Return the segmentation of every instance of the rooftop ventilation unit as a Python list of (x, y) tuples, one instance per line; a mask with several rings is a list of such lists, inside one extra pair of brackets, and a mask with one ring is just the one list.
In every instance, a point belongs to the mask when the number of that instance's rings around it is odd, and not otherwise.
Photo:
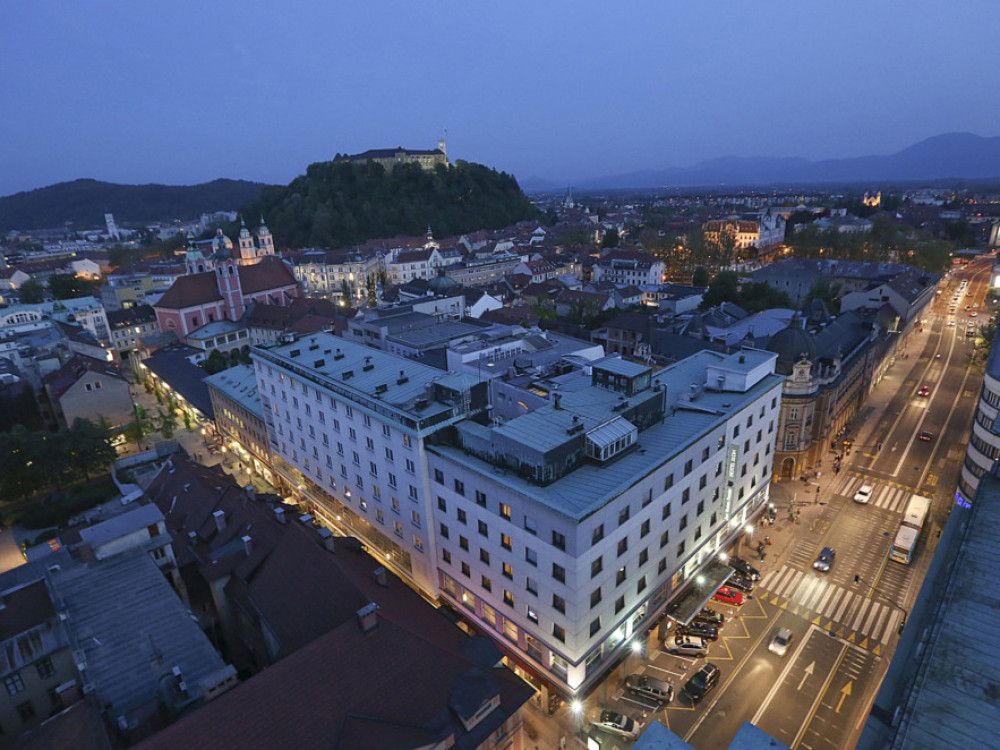
[(337, 348), (333, 358), (335, 359), (333, 360), (339, 360), (344, 358), (345, 356), (339, 348)]

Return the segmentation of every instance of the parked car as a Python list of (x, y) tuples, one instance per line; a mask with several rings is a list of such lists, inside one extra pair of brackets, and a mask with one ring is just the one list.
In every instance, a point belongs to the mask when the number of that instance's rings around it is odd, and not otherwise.
[(781, 657), (784, 657), (793, 638), (793, 634), (791, 630), (787, 628), (781, 628), (776, 633), (769, 645), (769, 651)]
[(692, 676), (686, 684), (684, 690), (687, 694), (693, 703), (697, 703), (718, 683), (720, 676), (720, 671), (718, 667), (712, 663), (708, 663)]
[(665, 651), (670, 654), (695, 657), (707, 656), (708, 652), (708, 642), (703, 638), (689, 635), (677, 634), (672, 642), (665, 644)]
[(829, 571), (835, 559), (835, 550), (832, 548), (824, 547), (819, 554), (819, 555), (813, 565), (814, 569), (824, 573)]
[(636, 724), (633, 719), (616, 712), (608, 711), (602, 711), (600, 718), (597, 722), (593, 722), (596, 726), (609, 732), (632, 738), (637, 737), (639, 732)]
[(931, 441), (933, 437), (932, 433), (928, 431), (922, 431), (918, 436), (919, 440), (927, 442)]
[(625, 684), (626, 690), (631, 694), (638, 697), (645, 698), (664, 704), (669, 703), (673, 697), (673, 687), (666, 682), (643, 674), (633, 674), (626, 677)]
[(731, 587), (749, 593), (753, 591), (754, 587), (753, 581), (748, 577), (737, 571), (734, 571), (726, 582)]
[(713, 641), (718, 640), (718, 628), (714, 625), (708, 623), (696, 621), (692, 621), (687, 625), (679, 626), (677, 630), (678, 634), (698, 637)]
[(761, 575), (758, 569), (757, 569), (741, 558), (737, 557), (731, 557), (728, 562), (729, 566), (746, 576), (755, 581), (760, 580)]
[(744, 598), (743, 594), (728, 587), (723, 586), (714, 594), (712, 598), (717, 601), (737, 606), (744, 604)]
[(725, 617), (723, 614), (709, 608), (703, 608), (692, 618), (697, 621), (707, 622), (720, 627), (724, 625), (725, 621)]
[(853, 500), (857, 503), (867, 504), (870, 500), (872, 495), (873, 489), (872, 485), (862, 485), (855, 494)]

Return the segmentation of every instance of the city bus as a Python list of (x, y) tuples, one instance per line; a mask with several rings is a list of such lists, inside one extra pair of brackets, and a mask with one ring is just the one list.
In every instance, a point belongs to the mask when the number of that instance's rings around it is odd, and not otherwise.
[(907, 505), (894, 541), (890, 550), (889, 559), (907, 565), (911, 562), (913, 553), (919, 539), (922, 528), (927, 518), (931, 503), (931, 499), (914, 494), (910, 499)]

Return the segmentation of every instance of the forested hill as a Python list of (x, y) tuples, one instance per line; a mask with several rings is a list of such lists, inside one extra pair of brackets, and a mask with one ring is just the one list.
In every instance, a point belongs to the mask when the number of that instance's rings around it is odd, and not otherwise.
[(81, 179), (0, 198), (0, 231), (59, 228), (69, 223), (73, 230), (104, 227), (104, 213), (112, 213), (118, 225), (137, 224), (178, 219), (195, 219), (204, 213), (236, 209), (239, 205), (258, 197), (264, 185), (246, 181), (223, 179), (192, 186), (144, 185), (124, 185), (88, 179)]
[(459, 161), (452, 167), (440, 165), (433, 171), (426, 171), (414, 164), (396, 166), (389, 174), (377, 163), (320, 162), (310, 165), (305, 173), (286, 187), (266, 187), (257, 200), (248, 202), (240, 209), (245, 217), (263, 216), (279, 245), (294, 247), (342, 247), (375, 238), (422, 235), (429, 226), (435, 235), (441, 237), (483, 229), (496, 229), (537, 216), (537, 211), (520, 189), (514, 177), (478, 164)]

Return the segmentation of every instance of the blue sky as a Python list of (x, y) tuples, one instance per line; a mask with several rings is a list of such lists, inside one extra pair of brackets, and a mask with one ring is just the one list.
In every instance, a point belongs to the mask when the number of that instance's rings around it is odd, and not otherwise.
[(994, 30), (1000, 25), (1000, 4), (996, 0), (855, 2), (638, 0), (618, 3), (556, 0), (481, 2), (367, 0), (363, 2), (132, 0), (35, 0), (5, 3), (1, 25), (0, 196), (81, 177), (128, 183), (192, 184), (224, 176), (286, 184), (313, 162), (377, 147), (432, 148), (447, 128), (449, 156), (566, 184), (576, 179), (644, 169), (686, 165), (724, 155), (824, 158), (895, 152), (924, 138), (953, 130), (1000, 135)]

